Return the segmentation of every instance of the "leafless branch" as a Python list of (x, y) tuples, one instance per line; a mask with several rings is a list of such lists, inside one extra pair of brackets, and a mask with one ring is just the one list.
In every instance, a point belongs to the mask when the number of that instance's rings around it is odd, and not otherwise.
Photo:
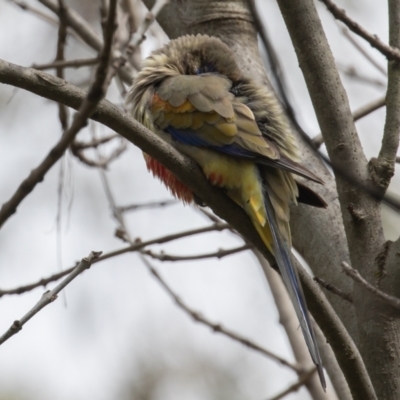
[(372, 293), (388, 304), (400, 310), (400, 299), (387, 294), (383, 292), (377, 288), (372, 285), (362, 277), (358, 271), (353, 268), (346, 262), (342, 262), (341, 266), (342, 266), (344, 272), (356, 282), (363, 286), (365, 288)]
[(323, 279), (316, 277), (312, 278), (321, 286), (328, 291), (340, 297), (344, 300), (350, 303), (354, 303), (352, 297), (350, 293), (345, 293), (341, 290), (333, 285), (324, 281)]
[[(384, 106), (385, 106), (386, 102), (386, 96), (380, 98), (361, 107), (355, 111), (353, 113), (353, 117), (354, 121), (356, 121), (366, 116)], [(313, 138), (312, 142), (315, 148), (317, 149), (324, 143), (324, 139), (322, 135), (323, 134), (319, 134)]]
[(121, 136), (115, 133), (113, 134), (96, 139), (94, 139), (91, 141), (86, 143), (75, 140), (71, 146), (73, 146), (78, 150), (82, 150), (92, 148), (96, 148), (101, 145), (113, 140), (113, 139), (120, 138)]
[(342, 73), (343, 74), (350, 78), (354, 81), (359, 81), (359, 82), (371, 85), (380, 87), (381, 88), (385, 88), (386, 86), (386, 82), (385, 82), (380, 79), (379, 79), (365, 75), (358, 71), (356, 67), (352, 65), (344, 65), (337, 63), (338, 67), (338, 68)]
[[(39, 182), (43, 181), (45, 175), (50, 169), (60, 158), (78, 133), (86, 124), (88, 119), (94, 112), (98, 104), (105, 95), (112, 75), (109, 71), (110, 57), (112, 46), (113, 35), (116, 28), (115, 23), (115, 16), (116, 0), (111, 0), (110, 5), (110, 11), (107, 23), (107, 34), (105, 38), (105, 44), (99, 57), (100, 61), (99, 65), (96, 71), (96, 77), (87, 96), (77, 112), (69, 129), (65, 131), (58, 143), (52, 148), (46, 157), (39, 166), (32, 170), (30, 174), (20, 185), (17, 190), (7, 202), (3, 204), (0, 210), (0, 228), (10, 216), (14, 214), (18, 206), (23, 200), (35, 187)], [(55, 78), (50, 75), (50, 82), (56, 86)]]
[(342, 26), (341, 32), (343, 33), (343, 34), (356, 49), (379, 71), (385, 76), (387, 76), (387, 74), (386, 69), (379, 64), (355, 39), (347, 28)]
[(400, 61), (400, 50), (387, 44), (382, 41), (375, 35), (369, 32), (359, 24), (347, 16), (346, 12), (342, 9), (337, 6), (333, 1), (329, 0), (321, 0), (336, 19), (337, 19), (344, 23), (350, 30), (358, 35), (367, 41), (371, 46), (375, 48), (383, 54), (389, 60), (395, 60)]
[[(168, 199), (168, 200), (149, 202), (138, 204), (133, 204), (126, 206), (122, 206), (118, 207), (120, 211), (120, 212), (124, 213), (125, 212), (134, 211), (144, 209), (158, 208), (165, 207), (170, 205), (174, 205), (179, 204), (178, 200), (174, 199)], [(212, 221), (215, 222), (217, 221)]]
[(288, 361), (264, 348), (249, 340), (223, 327), (219, 324), (216, 324), (210, 321), (198, 312), (193, 310), (184, 303), (175, 293), (146, 258), (145, 256), (141, 256), (142, 261), (168, 294), (172, 298), (179, 308), (180, 308), (190, 316), (192, 317), (194, 321), (201, 323), (211, 328), (215, 332), (220, 333), (264, 355), (290, 368), (298, 373), (299, 371), (298, 367)]
[(11, 326), (0, 338), (0, 345), (19, 332), (26, 323), (41, 310), (49, 304), (57, 299), (57, 294), (68, 285), (73, 280), (87, 269), (89, 269), (93, 262), (97, 260), (101, 254), (101, 252), (96, 252), (92, 251), (88, 257), (82, 259), (80, 263), (76, 266), (70, 274), (52, 290), (45, 292), (40, 299), (33, 308), (20, 319), (15, 321)]
[[(111, 137), (100, 139), (98, 141), (94, 140), (94, 141), (88, 144), (83, 144), (84, 147), (80, 147), (78, 143), (77, 147), (74, 142), (70, 147), (73, 155), (79, 159), (83, 163), (88, 166), (97, 168), (106, 169), (112, 161), (116, 160), (127, 148), (127, 141), (118, 135), (114, 135), (111, 139)], [(91, 159), (86, 156), (83, 150), (85, 148), (93, 147), (96, 148), (101, 144), (106, 142), (110, 140), (115, 137), (122, 139), (120, 145), (111, 152), (111, 154), (106, 157), (102, 157), (96, 160)]]
[[(388, 84), (386, 96), (386, 118), (383, 135), (381, 148), (377, 159), (372, 159), (370, 164), (372, 180), (382, 189), (383, 193), (386, 191), (395, 172), (395, 162), (397, 151), (399, 146), (400, 130), (400, 110), (399, 106), (400, 100), (400, 78), (399, 61), (397, 58), (394, 62), (389, 62), (388, 67)], [(391, 46), (396, 48), (400, 53), (400, 3), (396, 0), (388, 0), (389, 10), (389, 42)]]
[(129, 48), (131, 52), (138, 46), (142, 43), (145, 38), (144, 35), (150, 26), (154, 21), (158, 15), (165, 5), (169, 3), (169, 0), (156, 0), (151, 10), (147, 14), (135, 33), (133, 35), (129, 45)]
[(79, 59), (73, 60), (69, 60), (55, 61), (51, 63), (45, 64), (33, 64), (32, 67), (38, 70), (42, 70), (62, 68), (77, 68), (85, 66), (89, 66), (96, 65), (99, 61), (99, 60), (96, 56), (95, 58)]
[(315, 366), (305, 373), (301, 375), (297, 382), (291, 385), (286, 389), (280, 393), (273, 397), (268, 400), (277, 400), (281, 399), (287, 395), (300, 389), (310, 378), (316, 371), (316, 370)]
[(247, 245), (240, 246), (235, 248), (224, 250), (225, 249), (220, 249), (217, 251), (210, 253), (206, 253), (197, 255), (185, 256), (171, 255), (163, 252), (159, 253), (155, 253), (151, 250), (144, 250), (142, 253), (155, 259), (162, 261), (180, 261), (195, 260), (199, 260), (211, 258), (221, 258), (247, 250), (251, 249), (252, 246), (245, 244)]

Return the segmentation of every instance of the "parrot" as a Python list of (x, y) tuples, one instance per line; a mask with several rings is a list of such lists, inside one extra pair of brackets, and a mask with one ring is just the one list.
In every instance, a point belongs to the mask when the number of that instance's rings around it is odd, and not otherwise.
[[(291, 260), (290, 204), (300, 202), (318, 207), (326, 207), (324, 200), (304, 184), (295, 179), (295, 175), (323, 184), (322, 180), (300, 164), (299, 150), (283, 108), (272, 89), (259, 84), (241, 72), (229, 47), (216, 37), (198, 34), (182, 36), (171, 41), (145, 59), (130, 88), (126, 100), (127, 109), (135, 119), (198, 164), (211, 184), (220, 188), (246, 212), (267, 248), (274, 256), (284, 283), (294, 306), (309, 352), (318, 372), (322, 386), (326, 388), (321, 358), (299, 278)], [(186, 203), (202, 201), (170, 171), (148, 154), (144, 154), (147, 168), (164, 183), (174, 196)]]

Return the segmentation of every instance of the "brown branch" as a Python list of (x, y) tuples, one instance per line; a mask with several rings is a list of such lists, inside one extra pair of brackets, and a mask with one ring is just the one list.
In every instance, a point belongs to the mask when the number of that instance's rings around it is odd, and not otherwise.
[(146, 250), (142, 251), (142, 253), (155, 259), (162, 261), (180, 261), (195, 260), (199, 260), (211, 258), (222, 258), (234, 254), (248, 250), (252, 248), (252, 246), (246, 244), (235, 248), (229, 249), (223, 250), (225, 249), (220, 249), (214, 252), (195, 255), (187, 256), (180, 256), (167, 254), (163, 252), (159, 253), (155, 253), (150, 250)]
[(352, 297), (350, 293), (345, 293), (341, 290), (333, 285), (324, 281), (323, 279), (316, 277), (312, 278), (322, 287), (328, 291), (338, 296), (344, 300), (350, 303), (354, 303)]
[(282, 391), (282, 392), (271, 398), (268, 400), (277, 400), (281, 399), (290, 393), (298, 391), (312, 376), (316, 371), (316, 370), (315, 366), (309, 370), (300, 376), (300, 377), (297, 382), (291, 385), (286, 389)]
[(397, 48), (389, 45), (385, 43), (381, 40), (375, 35), (369, 32), (359, 24), (347, 16), (346, 12), (342, 9), (337, 6), (333, 1), (329, 0), (321, 0), (336, 19), (337, 19), (344, 23), (350, 30), (358, 35), (367, 41), (371, 46), (375, 48), (379, 51), (389, 60), (395, 60), (400, 61), (400, 50)]
[(341, 72), (343, 74), (350, 78), (352, 78), (353, 82), (356, 81), (367, 84), (375, 86), (379, 86), (381, 88), (385, 88), (386, 86), (386, 82), (376, 78), (365, 75), (358, 71), (356, 67), (352, 65), (344, 65), (337, 63), (338, 68)]
[(198, 312), (193, 310), (184, 303), (175, 293), (157, 271), (144, 256), (141, 256), (142, 261), (157, 280), (163, 288), (174, 301), (178, 307), (192, 317), (194, 321), (201, 323), (211, 328), (213, 332), (220, 333), (244, 345), (249, 348), (254, 350), (290, 368), (299, 374), (299, 368), (294, 364), (293, 364), (279, 356), (262, 347), (250, 340), (241, 336), (234, 332), (225, 328), (220, 324), (214, 323), (210, 321)]
[[(60, 13), (59, 14), (59, 27), (58, 31), (57, 50), (55, 60), (55, 62), (64, 62), (64, 55), (66, 43), (67, 35), (67, 27), (65, 15), (65, 7), (64, 0), (58, 0), (59, 4)], [(58, 103), (59, 117), (61, 125), (63, 132), (67, 131), (68, 125), (68, 110), (66, 106), (62, 103)], [(61, 79), (64, 79), (64, 70), (60, 67), (56, 67), (56, 76)]]
[(26, 323), (33, 317), (42, 309), (52, 302), (56, 300), (59, 292), (63, 289), (78, 276), (91, 266), (98, 259), (102, 252), (93, 252), (92, 250), (88, 257), (82, 259), (81, 261), (66, 278), (53, 289), (53, 290), (45, 292), (35, 306), (19, 320), (15, 320), (11, 326), (0, 338), (0, 345), (19, 332)]
[[(354, 122), (355, 122), (360, 119), (381, 108), (381, 107), (385, 106), (386, 102), (386, 96), (384, 96), (361, 107), (357, 109), (357, 110), (353, 112), (353, 118)], [(312, 142), (315, 148), (317, 149), (324, 143), (324, 139), (322, 135), (323, 134), (319, 134), (313, 138)]]
[(378, 297), (383, 301), (388, 304), (400, 310), (400, 299), (387, 294), (372, 285), (362, 277), (358, 271), (353, 268), (346, 262), (342, 262), (341, 266), (342, 266), (344, 272), (356, 282), (363, 286), (366, 289)]
[[(138, 251), (148, 246), (155, 244), (163, 244), (175, 240), (188, 237), (199, 234), (216, 231), (222, 231), (231, 227), (227, 223), (220, 223), (201, 228), (194, 229), (168, 235), (142, 242), (138, 239), (132, 244), (130, 246), (104, 254), (94, 261), (94, 263), (130, 252)], [(75, 266), (68, 269), (52, 275), (46, 278), (43, 278), (34, 283), (22, 286), (12, 289), (0, 289), (0, 297), (7, 295), (21, 294), (34, 289), (38, 287), (45, 286), (52, 282), (60, 279), (71, 272), (75, 267)]]
[(142, 43), (145, 38), (145, 34), (158, 15), (165, 5), (169, 4), (169, 0), (156, 0), (152, 8), (146, 15), (144, 19), (136, 31), (133, 35), (131, 40), (129, 44), (129, 48), (130, 52), (133, 52), (135, 48), (136, 48)]
[(78, 150), (82, 150), (92, 148), (96, 148), (101, 145), (113, 140), (113, 139), (120, 138), (120, 135), (114, 133), (108, 136), (105, 136), (97, 139), (93, 139), (92, 141), (86, 143), (75, 140), (71, 146), (75, 147)]
[[(377, 160), (371, 160), (370, 166), (372, 178), (379, 188), (385, 193), (395, 172), (395, 162), (397, 151), (399, 146), (400, 130), (400, 63), (398, 58), (393, 62), (389, 62), (388, 67), (388, 83), (386, 97), (386, 118), (383, 135), (381, 148)], [(389, 41), (390, 45), (399, 49), (400, 47), (400, 3), (396, 0), (388, 0), (389, 10)]]
[[(114, 32), (116, 28), (115, 23), (115, 16), (116, 0), (111, 0), (110, 5), (110, 11), (107, 26), (107, 35), (105, 39), (105, 44), (99, 58), (100, 62), (96, 72), (95, 79), (86, 97), (75, 116), (69, 129), (66, 130), (59, 141), (51, 150), (39, 166), (32, 170), (29, 176), (21, 183), (16, 191), (8, 201), (4, 203), (0, 210), (0, 229), (8, 218), (16, 212), (18, 206), (25, 198), (36, 186), (39, 182), (43, 181), (46, 174), (51, 168), (62, 156), (80, 130), (86, 126), (87, 120), (94, 112), (98, 104), (105, 95), (112, 75), (109, 71), (110, 56), (112, 48), (112, 41)], [(56, 86), (55, 78), (50, 75), (50, 82)]]
[(359, 41), (355, 40), (350, 32), (346, 27), (342, 27), (341, 32), (357, 50), (379, 71), (385, 76), (387, 76), (387, 74), (386, 69), (379, 64), (358, 42)]
[[(127, 148), (127, 144), (126, 140), (122, 140), (120, 145), (115, 149), (111, 153), (111, 154), (106, 157), (102, 157), (96, 160), (89, 159), (84, 153), (83, 149), (78, 147), (73, 143), (70, 148), (73, 155), (79, 159), (83, 163), (88, 166), (97, 168), (106, 169), (112, 161), (116, 160)], [(92, 141), (92, 147), (97, 148), (100, 144), (101, 139), (98, 141)], [(104, 138), (109, 139), (102, 142), (103, 143), (112, 139)], [(113, 137), (120, 137), (117, 135)]]
[[(100, 36), (92, 29), (89, 23), (70, 7), (66, 6), (65, 9), (65, 15), (68, 26), (72, 28), (84, 42), (97, 51), (101, 52), (104, 46), (104, 42)], [(118, 71), (125, 82), (131, 83), (133, 78), (133, 72), (129, 65), (126, 65)], [(60, 11), (57, 3), (53, 0), (39, 0), (41, 3), (57, 15), (59, 15)], [(118, 50), (115, 54), (112, 54), (112, 58), (117, 59), (117, 58), (121, 59), (121, 54)], [(122, 59), (126, 59), (123, 56)]]
[(85, 66), (89, 66), (96, 65), (99, 61), (97, 57), (95, 58), (79, 59), (73, 60), (69, 60), (55, 61), (51, 63), (45, 64), (33, 64), (32, 67), (38, 70), (42, 70), (62, 68), (77, 68)]
[[(125, 212), (134, 211), (142, 209), (156, 208), (167, 207), (165, 206), (180, 204), (178, 200), (174, 199), (168, 199), (168, 200), (149, 202), (138, 204), (133, 204), (126, 206), (122, 206), (118, 207), (120, 211), (124, 213)], [(220, 221), (212, 221), (215, 222), (222, 222)]]

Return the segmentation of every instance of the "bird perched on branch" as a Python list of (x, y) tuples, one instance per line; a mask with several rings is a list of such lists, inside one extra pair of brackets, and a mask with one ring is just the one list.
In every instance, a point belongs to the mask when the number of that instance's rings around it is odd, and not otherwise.
[[(316, 364), (323, 388), (325, 383), (319, 352), (298, 276), (291, 260), (291, 244), (289, 203), (298, 201), (321, 207), (325, 206), (324, 201), (312, 191), (295, 180), (294, 174), (322, 184), (319, 178), (299, 164), (298, 150), (282, 108), (272, 91), (243, 76), (237, 65), (231, 50), (219, 39), (203, 35), (180, 37), (154, 52), (144, 61), (143, 66), (134, 81), (127, 98), (133, 117), (199, 164), (210, 183), (224, 189), (227, 194), (245, 210), (266, 246), (275, 258), (299, 319), (302, 330), (313, 361)], [(144, 154), (148, 169), (156, 176), (162, 180), (175, 196), (187, 203), (192, 202), (195, 197), (192, 191), (180, 182), (178, 178), (156, 160)]]

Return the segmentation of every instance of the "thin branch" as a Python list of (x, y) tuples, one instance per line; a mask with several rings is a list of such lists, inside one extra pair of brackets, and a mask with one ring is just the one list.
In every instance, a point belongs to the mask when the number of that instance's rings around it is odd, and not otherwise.
[(65, 279), (56, 286), (53, 290), (45, 292), (40, 299), (33, 308), (20, 319), (15, 321), (11, 326), (0, 338), (0, 345), (19, 332), (25, 324), (41, 310), (49, 304), (57, 299), (57, 295), (63, 289), (77, 277), (92, 265), (98, 259), (102, 252), (93, 252), (92, 250), (88, 257), (82, 259), (81, 261)]
[(156, 0), (152, 8), (146, 15), (139, 27), (133, 35), (129, 45), (129, 49), (131, 52), (142, 43), (145, 38), (145, 34), (148, 29), (154, 21), (164, 6), (168, 4), (170, 0)]
[[(231, 227), (225, 223), (218, 223), (206, 227), (189, 230), (173, 234), (163, 236), (143, 242), (138, 239), (132, 244), (130, 246), (104, 254), (94, 261), (94, 263), (130, 252), (133, 252), (141, 250), (146, 247), (155, 244), (162, 244), (179, 239), (188, 237), (199, 234), (216, 231), (222, 231)], [(75, 266), (68, 269), (52, 275), (46, 278), (43, 278), (34, 283), (22, 286), (12, 289), (0, 289), (0, 297), (7, 295), (21, 294), (34, 289), (38, 287), (45, 286), (52, 282), (60, 279), (71, 272), (75, 267)]]
[(312, 278), (322, 287), (328, 291), (338, 296), (344, 300), (350, 303), (353, 303), (353, 299), (351, 294), (350, 293), (346, 293), (341, 290), (333, 285), (324, 281), (323, 279), (316, 277)]
[(280, 393), (273, 397), (268, 400), (277, 400), (281, 399), (290, 393), (298, 391), (302, 386), (306, 384), (306, 383), (312, 376), (316, 371), (316, 370), (315, 366), (305, 373), (301, 375), (297, 382), (291, 385), (286, 389)]
[[(100, 159), (96, 160), (89, 159), (84, 153), (83, 149), (75, 146), (74, 143), (70, 146), (72, 154), (76, 157), (83, 163), (88, 166), (102, 169), (106, 169), (112, 161), (116, 160), (127, 148), (127, 141), (118, 135), (117, 136), (121, 138), (121, 144), (115, 149), (111, 153), (111, 154), (106, 157), (101, 157)], [(97, 148), (100, 143), (94, 142), (93, 147)]]
[(383, 301), (399, 310), (400, 310), (400, 299), (387, 294), (383, 292), (377, 288), (372, 285), (362, 277), (358, 271), (353, 268), (346, 262), (342, 262), (341, 266), (342, 266), (344, 272), (356, 282), (378, 297)]
[[(138, 204), (133, 204), (126, 206), (122, 206), (118, 207), (121, 213), (139, 210), (146, 209), (159, 208), (168, 206), (173, 205), (180, 204), (178, 200), (174, 199), (168, 199), (168, 200), (149, 202)], [(213, 221), (213, 222), (217, 222), (218, 221)]]
[[(386, 102), (386, 96), (384, 96), (361, 107), (355, 111), (353, 113), (353, 119), (355, 122), (360, 119), (379, 109), (384, 106), (385, 106)], [(313, 146), (314, 145), (315, 149), (317, 149), (324, 143), (324, 139), (322, 135), (323, 134), (319, 134), (313, 138), (312, 141)]]
[(71, 146), (75, 147), (78, 150), (82, 150), (92, 148), (96, 148), (101, 145), (107, 143), (111, 140), (122, 137), (119, 135), (114, 133), (108, 136), (105, 136), (97, 139), (93, 139), (92, 141), (86, 143), (75, 140)]
[[(376, 184), (385, 192), (395, 171), (395, 162), (397, 151), (399, 146), (400, 130), (400, 64), (398, 58), (393, 62), (388, 62), (388, 84), (386, 96), (386, 118), (383, 135), (381, 148), (377, 160), (371, 160), (371, 175)], [(400, 4), (398, 0), (388, 0), (389, 10), (389, 42), (391, 46), (396, 47), (399, 52), (400, 44)]]
[(34, 64), (33, 63), (32, 68), (39, 70), (43, 70), (61, 68), (77, 68), (85, 66), (90, 66), (98, 64), (99, 60), (96, 56), (95, 58), (79, 59), (73, 60), (69, 60), (55, 61), (51, 63), (43, 64)]
[(143, 255), (141, 259), (151, 273), (157, 280), (163, 288), (174, 301), (178, 307), (192, 317), (194, 321), (201, 323), (211, 328), (215, 332), (220, 333), (266, 356), (290, 368), (299, 374), (299, 368), (295, 365), (277, 355), (249, 340), (239, 335), (238, 334), (223, 327), (219, 324), (213, 323), (196, 311), (187, 306), (174, 292), (151, 264)]
[[(65, 9), (66, 20), (68, 24), (79, 36), (83, 41), (98, 52), (102, 51), (104, 46), (104, 42), (97, 32), (92, 29), (89, 23), (70, 7), (66, 6)], [(131, 84), (133, 77), (133, 73), (132, 68), (128, 65), (126, 65), (118, 71), (124, 81)], [(53, 12), (58, 15), (60, 11), (57, 3), (53, 0), (40, 0), (38, 1)], [(112, 54), (112, 58), (117, 59), (125, 59), (125, 57), (121, 57), (120, 51), (117, 51)]]
[(342, 9), (337, 6), (333, 1), (329, 0), (321, 0), (336, 19), (337, 19), (344, 23), (350, 30), (358, 35), (367, 41), (371, 46), (375, 48), (379, 51), (389, 60), (395, 60), (400, 61), (400, 50), (397, 48), (389, 45), (385, 43), (381, 40), (375, 35), (369, 32), (359, 24), (347, 16), (346, 12)]
[(380, 65), (366, 50), (359, 44), (357, 40), (355, 40), (350, 32), (347, 28), (342, 26), (341, 32), (358, 51), (380, 72), (385, 76), (387, 76), (387, 72), (385, 68)]
[[(107, 34), (104, 47), (100, 55), (100, 62), (96, 72), (95, 79), (86, 97), (75, 116), (69, 129), (65, 131), (58, 143), (52, 148), (46, 157), (39, 166), (32, 170), (29, 176), (21, 183), (16, 191), (8, 201), (4, 203), (0, 210), (0, 229), (7, 219), (16, 212), (18, 206), (24, 199), (36, 186), (39, 182), (43, 181), (46, 174), (51, 168), (62, 156), (80, 130), (86, 126), (87, 120), (94, 112), (98, 104), (105, 96), (111, 77), (109, 70), (110, 56), (112, 48), (112, 40), (116, 28), (115, 23), (115, 16), (116, 0), (111, 0), (109, 17), (107, 23)], [(56, 86), (55, 78), (50, 75), (50, 82)]]
[(337, 63), (338, 68), (341, 72), (343, 74), (350, 78), (352, 78), (353, 82), (358, 81), (364, 84), (367, 84), (380, 87), (381, 88), (385, 88), (386, 86), (386, 82), (376, 78), (365, 75), (358, 71), (356, 67), (352, 65), (344, 65)]
[(248, 250), (252, 248), (252, 246), (246, 244), (235, 248), (224, 250), (225, 249), (220, 249), (214, 252), (195, 255), (187, 256), (170, 255), (163, 252), (159, 253), (155, 253), (150, 250), (145, 250), (141, 252), (154, 259), (162, 261), (171, 261), (175, 262), (178, 261), (197, 260), (201, 260), (211, 258), (216, 258), (220, 259), (227, 256)]

